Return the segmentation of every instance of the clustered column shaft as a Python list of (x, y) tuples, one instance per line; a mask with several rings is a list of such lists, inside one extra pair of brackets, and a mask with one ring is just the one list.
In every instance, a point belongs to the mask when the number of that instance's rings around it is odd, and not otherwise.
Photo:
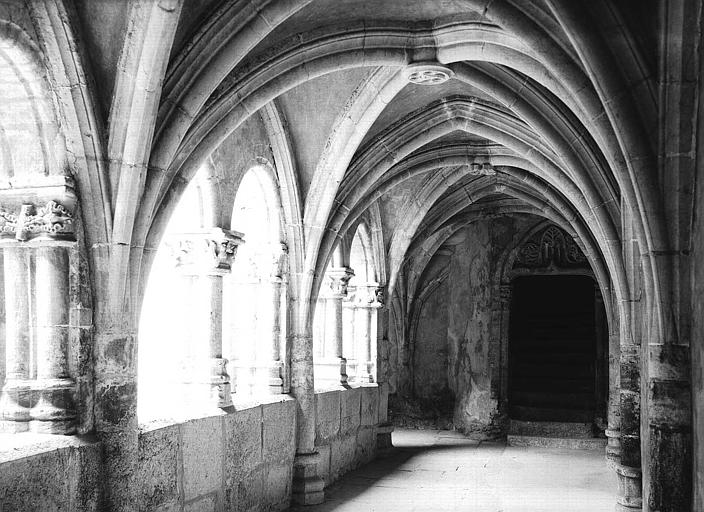
[(67, 248), (57, 244), (39, 247), (36, 251), (36, 293), (35, 297), (37, 326), (37, 366), (38, 400), (31, 411), (31, 430), (48, 433), (68, 433), (74, 429), (75, 415), (72, 393), (74, 384), (69, 375), (68, 358), (69, 324), (69, 284), (68, 280), (69, 268)]
[[(230, 378), (226, 369), (227, 360), (223, 358), (223, 331), (222, 327), (223, 315), (223, 278), (230, 272), (232, 263), (236, 253), (237, 246), (243, 242), (242, 233), (216, 228), (190, 233), (181, 233), (171, 242), (177, 254), (177, 267), (185, 276), (197, 279), (201, 285), (197, 287), (201, 292), (194, 297), (194, 306), (201, 304), (201, 313), (207, 340), (193, 340), (203, 347), (207, 346), (207, 350), (195, 364), (196, 375), (192, 376), (196, 388), (205, 388), (205, 399), (209, 405), (222, 408), (232, 405)], [(200, 400), (201, 395), (200, 390), (196, 395), (195, 400)]]
[(354, 275), (353, 270), (347, 267), (342, 267), (329, 270), (326, 274), (329, 286), (327, 291), (325, 312), (326, 316), (326, 333), (324, 342), (325, 364), (331, 368), (330, 379), (334, 383), (344, 386), (348, 385), (347, 362), (343, 347), (343, 300), (347, 297), (348, 283)]
[(30, 314), (29, 295), (30, 287), (28, 250), (20, 247), (5, 248), (3, 255), (5, 283), (6, 339), (6, 380), (3, 387), (0, 412), (3, 423), (3, 430), (14, 432), (26, 431), (29, 427), (30, 393), (29, 379), (30, 375)]
[[(77, 248), (71, 211), (51, 199), (40, 209), (32, 204), (21, 204), (17, 216), (10, 216), (3, 210), (5, 219), (12, 219), (12, 225), (5, 225), (2, 238), (6, 323), (6, 377), (0, 398), (0, 429), (9, 432), (20, 432), (29, 430), (40, 433), (67, 434), (75, 433), (77, 416), (75, 402), (76, 387), (69, 363), (69, 311), (72, 303), (69, 288), (70, 269), (69, 265), (70, 253)], [(62, 193), (70, 199), (72, 194), (65, 189)]]
[(271, 281), (272, 315), (272, 321), (268, 387), (271, 394), (280, 394), (284, 392), (283, 363), (281, 359), (281, 351), (282, 319), (283, 314), (282, 307), (282, 299), (285, 292), (285, 279), (287, 267), (288, 255), (288, 249), (285, 243), (281, 243), (279, 252), (278, 250), (274, 257)]

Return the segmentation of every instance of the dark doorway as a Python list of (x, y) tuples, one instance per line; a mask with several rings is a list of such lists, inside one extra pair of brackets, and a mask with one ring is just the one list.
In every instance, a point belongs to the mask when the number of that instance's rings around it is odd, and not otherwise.
[(595, 416), (596, 398), (596, 385), (595, 381), (597, 361), (595, 315), (595, 283), (588, 276), (550, 276), (520, 277), (513, 281), (509, 351), (509, 414), (512, 419), (527, 421), (592, 422)]

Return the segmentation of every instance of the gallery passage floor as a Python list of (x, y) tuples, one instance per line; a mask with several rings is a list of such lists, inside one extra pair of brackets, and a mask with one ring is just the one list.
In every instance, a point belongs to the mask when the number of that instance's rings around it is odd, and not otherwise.
[(412, 430), (397, 430), (393, 435), (394, 448), (388, 457), (381, 458), (346, 475), (326, 490), (326, 503), (316, 506), (290, 509), (310, 512), (423, 511), (514, 512), (601, 512), (613, 509), (616, 501), (616, 481), (614, 472), (607, 468), (603, 450), (575, 450), (529, 447), (511, 447), (502, 442), (481, 442), (470, 440), (454, 431)]

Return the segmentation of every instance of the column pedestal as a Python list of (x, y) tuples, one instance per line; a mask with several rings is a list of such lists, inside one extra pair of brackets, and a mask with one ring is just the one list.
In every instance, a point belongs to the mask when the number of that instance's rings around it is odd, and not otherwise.
[(378, 425), (376, 429), (377, 435), (377, 448), (379, 455), (383, 455), (387, 452), (393, 447), (392, 442), (392, 433), (394, 430), (394, 426), (389, 422)]
[(324, 482), (322, 478), (318, 476), (317, 466), (320, 458), (319, 453), (313, 453), (296, 455), (294, 462), (292, 492), (292, 500), (294, 504), (301, 505), (315, 505), (324, 502)]
[(642, 510), (642, 477), (640, 468), (633, 468), (617, 464), (615, 467), (618, 478), (618, 499), (616, 507), (616, 512), (633, 512)]
[(621, 437), (620, 430), (606, 429), (605, 434), (607, 438), (607, 445), (605, 449), (607, 462), (611, 466), (615, 467), (620, 462), (621, 456)]

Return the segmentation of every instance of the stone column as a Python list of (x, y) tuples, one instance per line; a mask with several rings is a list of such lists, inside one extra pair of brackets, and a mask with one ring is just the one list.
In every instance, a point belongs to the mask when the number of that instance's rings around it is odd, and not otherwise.
[(30, 326), (29, 295), (30, 291), (29, 270), (29, 255), (27, 249), (20, 247), (6, 247), (3, 251), (6, 324), (6, 376), (0, 399), (0, 407), (1, 431), (10, 432), (20, 432), (28, 430), (30, 417)]
[(328, 284), (325, 297), (326, 303), (326, 324), (324, 345), (324, 360), (321, 365), (329, 374), (329, 379), (333, 384), (347, 386), (348, 377), (347, 372), (347, 362), (343, 349), (343, 299), (347, 296), (349, 280), (354, 276), (354, 272), (348, 267), (329, 269), (326, 273)]
[(281, 359), (282, 319), (286, 313), (282, 309), (282, 300), (285, 289), (285, 280), (287, 272), (288, 249), (285, 243), (280, 243), (280, 249), (274, 256), (271, 282), (272, 292), (272, 329), (270, 353), (269, 372), (268, 386), (270, 394), (280, 394), (284, 392), (283, 363)]
[(30, 429), (36, 432), (66, 434), (75, 432), (76, 413), (73, 397), (75, 385), (69, 374), (68, 356), (69, 326), (69, 258), (66, 246), (59, 242), (47, 242), (35, 250), (36, 278), (36, 294), (35, 298), (36, 310), (37, 381), (35, 385), (37, 392), (37, 402), (30, 412), (31, 418)]
[(616, 464), (620, 463), (621, 446), (620, 417), (620, 356), (619, 337), (617, 332), (609, 332), (609, 393), (608, 400), (607, 419), (608, 427), (604, 433), (607, 437), (606, 456), (609, 464)]
[(623, 512), (641, 510), (642, 506), (642, 480), (640, 438), (640, 346), (636, 342), (631, 323), (632, 305), (629, 301), (621, 305), (625, 313), (624, 320), (620, 326), (621, 333), (620, 358), (620, 390), (621, 446), (620, 462), (615, 467), (618, 478), (619, 496), (616, 509)]
[[(29, 423), (16, 429), (55, 434), (70, 434), (76, 432), (75, 382), (71, 375), (68, 362), (69, 346), (69, 251), (76, 248), (72, 213), (75, 203), (70, 180), (62, 177), (53, 182), (55, 187), (31, 189), (35, 198), (60, 197), (68, 203), (69, 209), (50, 198), (41, 208), (31, 204), (16, 205), (18, 212), (15, 216), (0, 207), (0, 234), (5, 251), (5, 267), (8, 347), (8, 389), (3, 392), (3, 417)], [(32, 375), (30, 356), (32, 349), (31, 335), (33, 331), (36, 351), (32, 358), (36, 361), (36, 375)], [(32, 329), (30, 307), (34, 308), (36, 323)], [(33, 255), (35, 269), (32, 277), (29, 262)], [(34, 378), (29, 387), (24, 379)]]
[[(379, 408), (378, 412), (379, 422), (376, 427), (377, 443), (377, 450), (380, 455), (386, 454), (392, 447), (392, 433), (394, 428), (388, 418), (388, 402), (389, 388), (388, 377), (386, 373), (388, 366), (379, 364), (381, 358), (379, 357), (380, 347), (384, 341), (389, 342), (385, 337), (386, 333), (387, 324), (386, 320), (381, 321), (380, 316), (386, 318), (387, 310), (385, 306), (385, 288), (380, 286), (375, 289), (375, 299), (379, 306), (377, 310), (377, 378), (379, 385)], [(383, 323), (383, 328), (379, 325)]]
[(193, 341), (208, 349), (195, 363), (197, 375), (193, 377), (195, 387), (199, 388), (204, 387), (203, 396), (208, 405), (220, 408), (232, 406), (230, 378), (226, 369), (227, 360), (223, 358), (222, 321), (222, 307), (223, 277), (230, 272), (237, 248), (243, 242), (242, 233), (218, 228), (212, 228), (195, 232), (178, 234), (171, 243), (176, 248), (177, 258), (177, 268), (186, 276), (193, 276), (201, 281), (201, 295), (192, 297), (195, 305), (206, 305), (202, 318), (205, 340), (199, 339)]
[(363, 286), (358, 288), (358, 294), (361, 290), (360, 299), (359, 312), (361, 316), (361, 335), (359, 339), (359, 357), (357, 378), (360, 383), (371, 383), (375, 381), (374, 374), (374, 369), (375, 365), (372, 359), (372, 339), (376, 340), (376, 333), (372, 332), (376, 324), (376, 311), (381, 305), (377, 300), (376, 290), (379, 284), (375, 283), (368, 283)]

